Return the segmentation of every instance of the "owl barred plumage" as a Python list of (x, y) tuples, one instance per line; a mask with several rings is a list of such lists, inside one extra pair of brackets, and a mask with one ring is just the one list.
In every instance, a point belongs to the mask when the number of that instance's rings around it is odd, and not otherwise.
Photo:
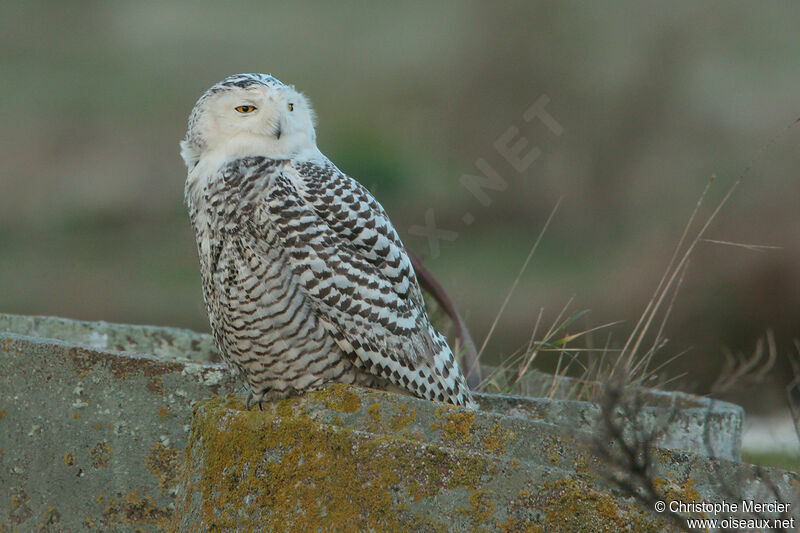
[(204, 297), (215, 341), (225, 361), (247, 382), (254, 400), (279, 398), (337, 381), (384, 388), (394, 385), (422, 398), (476, 408), (450, 347), (429, 322), (413, 267), (397, 234), (382, 207), (363, 186), (337, 169), (316, 147), (312, 109), (303, 95), (265, 74), (239, 74), (226, 79), (209, 89), (198, 101), (191, 115), (181, 153), (189, 170), (186, 186), (186, 198), (198, 245)]

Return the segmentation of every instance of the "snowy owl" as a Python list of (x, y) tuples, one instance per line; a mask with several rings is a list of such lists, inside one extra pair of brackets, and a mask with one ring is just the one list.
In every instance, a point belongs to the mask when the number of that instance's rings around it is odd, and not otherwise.
[(216, 345), (225, 361), (249, 386), (247, 405), (318, 388), (331, 381), (383, 388), (399, 388), (421, 398), (475, 408), (475, 403), (446, 340), (431, 326), (412, 264), (384, 209), (362, 185), (339, 170), (316, 146), (313, 111), (307, 99), (293, 88), (266, 74), (237, 74), (218, 83), (203, 94), (192, 110), (180, 152), (188, 168), (185, 193), (199, 253), (204, 298)]

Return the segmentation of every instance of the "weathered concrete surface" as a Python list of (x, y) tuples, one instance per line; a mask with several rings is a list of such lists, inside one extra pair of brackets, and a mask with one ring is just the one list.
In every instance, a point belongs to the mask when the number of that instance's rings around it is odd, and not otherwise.
[[(90, 348), (52, 339), (28, 337), (7, 332), (16, 329), (28, 334), (58, 335), (77, 343), (98, 345), (101, 341), (110, 348), (144, 352), (150, 349), (164, 353), (173, 350), (168, 339), (178, 339), (181, 333), (161, 329), (81, 323), (52, 319), (1, 316), (0, 323), (7, 331), (0, 333), (0, 530), (32, 531), (48, 524), (55, 531), (106, 531), (110, 528), (157, 530), (172, 516), (178, 473), (188, 435), (192, 406), (197, 400), (220, 394), (225, 395), (240, 389), (223, 366), (163, 359)], [(183, 346), (194, 346), (188, 335)], [(203, 350), (203, 342), (196, 344), (196, 350)]]
[(70, 344), (83, 346), (103, 351), (114, 351), (144, 354), (167, 359), (186, 359), (202, 362), (220, 362), (211, 336), (184, 329), (149, 326), (118, 324), (102, 322), (86, 322), (53, 317), (27, 316), (0, 314), (0, 332), (13, 333), (27, 337), (57, 339)]
[[(450, 427), (443, 432), (453, 440), (452, 446), (428, 445), (414, 427), (418, 413), (431, 411), (429, 402), (393, 398), (340, 385), (316, 394), (281, 402), (268, 413), (242, 411), (238, 402), (204, 404), (197, 412), (187, 453), (189, 458), (178, 504), (178, 531), (218, 530), (310, 531), (322, 526), (335, 531), (470, 531), (501, 528), (552, 531), (551, 524), (574, 531), (584, 530), (586, 523), (602, 525), (594, 531), (624, 531), (625, 523), (660, 530), (658, 523), (631, 501), (614, 496), (582, 481), (571, 463), (559, 469), (561, 441), (553, 440), (546, 448), (552, 459), (550, 468), (490, 454), (463, 451), (458, 443), (480, 438), (470, 430), (475, 414), (444, 407), (439, 422)], [(377, 434), (351, 428), (344, 422), (325, 424), (309, 416), (321, 407), (332, 414), (361, 415), (375, 423)], [(513, 437), (503, 435), (487, 446), (505, 457), (503, 440)], [(592, 469), (589, 462), (581, 468)]]
[[(265, 405), (265, 412), (243, 412), (241, 400), (233, 397), (201, 403), (192, 419), (192, 406), (209, 397), (223, 397), (243, 391), (222, 365), (203, 362), (217, 357), (208, 336), (182, 330), (0, 315), (0, 529), (27, 531), (44, 526), (56, 531), (202, 529), (215, 525), (244, 529), (275, 526), (286, 531), (320, 522), (385, 531), (395, 526), (425, 530), (579, 530), (591, 523), (594, 530), (659, 530), (666, 526), (639, 505), (610, 487), (601, 474), (603, 467), (585, 444), (597, 433), (599, 408), (592, 403), (478, 394), (481, 410), (477, 413), (394, 394), (340, 386)], [(637, 423), (661, 430), (656, 442), (662, 449), (656, 471), (661, 488), (673, 497), (720, 500), (720, 479), (732, 480), (740, 494), (768, 501), (767, 480), (783, 492), (796, 493), (797, 477), (774, 471), (759, 477), (752, 467), (725, 460), (739, 458), (741, 410), (727, 403), (711, 404), (694, 396), (650, 394)], [(556, 388), (573, 386), (565, 379)]]
[[(638, 392), (638, 399), (642, 405), (634, 424), (638, 429), (656, 434), (654, 444), (665, 449), (687, 451), (737, 461), (741, 460), (741, 449), (744, 420), (744, 411), (740, 406), (725, 402), (683, 393), (645, 389)], [(587, 400), (601, 396), (600, 384), (587, 384), (573, 378), (552, 376), (534, 369), (528, 372), (515, 386), (514, 392), (527, 400), (522, 405), (516, 401), (519, 396), (497, 396), (497, 409), (504, 402), (507, 414), (536, 418), (569, 427), (580, 427), (594, 433), (601, 425), (601, 407), (591, 401), (574, 401), (575, 396), (587, 397)], [(493, 369), (487, 369), (489, 375)]]
[[(683, 451), (737, 461), (741, 460), (741, 448), (744, 414), (741, 407), (725, 402), (712, 400), (681, 393), (667, 393), (656, 391), (642, 392), (642, 405), (637, 411), (637, 418), (628, 427), (635, 427), (642, 432), (655, 434), (653, 445), (670, 450)], [(522, 397), (507, 395), (481, 395), (478, 400), (482, 409), (495, 411), (510, 416), (539, 420), (565, 427), (577, 428), (593, 434), (602, 427), (602, 408), (597, 404), (585, 401)]]
[[(324, 390), (266, 405), (265, 412), (244, 411), (241, 400), (214, 400), (200, 405), (195, 414), (177, 509), (177, 530), (186, 532), (204, 528), (230, 530), (306, 531), (323, 524), (335, 530), (530, 531), (678, 531), (674, 524), (652, 514), (632, 498), (623, 494), (606, 480), (606, 467), (593, 452), (588, 433), (537, 421), (463, 409), (367, 389), (336, 385)], [(760, 501), (790, 501), (800, 484), (796, 476), (771, 470), (761, 473), (749, 465), (689, 453), (659, 450), (652, 473), (659, 491), (676, 500), (717, 502), (727, 497), (722, 486), (726, 484), (737, 497)]]

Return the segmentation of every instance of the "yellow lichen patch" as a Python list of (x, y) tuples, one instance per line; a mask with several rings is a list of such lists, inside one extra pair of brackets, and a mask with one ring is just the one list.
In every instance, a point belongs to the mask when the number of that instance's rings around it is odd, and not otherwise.
[(646, 509), (643, 510), (632, 505), (629, 510), (629, 521), (633, 526), (633, 531), (639, 532), (639, 531), (651, 533), (660, 533), (664, 530), (661, 528), (662, 522), (659, 517), (655, 524), (652, 513)]
[(336, 384), (325, 389), (312, 392), (314, 399), (323, 403), (330, 410), (346, 413), (354, 413), (360, 409), (360, 400), (357, 394), (351, 390), (349, 386), (341, 384)]
[(443, 404), (434, 411), (434, 416), (437, 420), (441, 420), (449, 413), (453, 412), (457, 408), (453, 405), (449, 404)]
[(78, 411), (74, 411), (71, 416), (74, 420), (78, 420), (80, 418), (80, 414)]
[[(657, 519), (648, 520), (628, 507), (620, 507), (620, 498), (584, 485), (578, 480), (565, 479), (552, 482), (546, 482), (535, 492), (521, 491), (513, 502), (511, 515), (514, 520), (505, 523), (502, 531), (519, 531), (534, 530), (540, 526), (542, 531), (553, 532), (594, 531), (599, 533), (625, 530), (633, 520), (637, 519), (637, 531), (652, 532), (662, 531), (661, 522)], [(537, 509), (541, 514), (535, 525), (524, 519), (525, 513), (519, 514), (514, 511), (518, 509)]]
[(0, 420), (2, 420), (7, 416), (7, 412), (5, 410), (1, 410), (3, 411), (0, 411)]
[(98, 430), (103, 429), (103, 425), (99, 423), (96, 423), (91, 426), (93, 429)]
[(110, 446), (106, 442), (100, 441), (91, 449), (89, 454), (91, 459), (91, 463), (94, 468), (101, 468), (106, 467), (113, 452)]
[(694, 502), (704, 500), (694, 487), (694, 482), (691, 478), (681, 483), (673, 479), (666, 479), (654, 478), (653, 485), (655, 489), (662, 497), (667, 502), (675, 501), (688, 502)]
[(297, 403), (296, 398), (287, 398), (274, 401), (271, 404), (272, 411), (279, 416), (284, 417), (288, 417), (292, 416), (294, 412), (294, 408)]
[(376, 402), (371, 404), (366, 410), (365, 423), (367, 430), (376, 433), (385, 431), (384, 425), (382, 423), (383, 418), (382, 416), (380, 404)]
[(566, 453), (565, 450), (574, 450), (579, 446), (572, 442), (566, 441), (562, 438), (556, 437), (548, 437), (545, 441), (542, 453), (546, 455), (552, 465), (558, 464)]
[(579, 476), (583, 478), (588, 478), (594, 476), (596, 472), (590, 467), (591, 459), (587, 459), (586, 455), (581, 455), (576, 456), (573, 462), (573, 466), (575, 473)]
[(546, 533), (544, 529), (537, 525), (517, 520), (513, 517), (509, 517), (506, 522), (499, 526), (501, 533)]
[(458, 463), (458, 467), (452, 471), (449, 477), (445, 483), (445, 487), (452, 488), (462, 487), (475, 488), (480, 484), (480, 479), (482, 475), (495, 476), (499, 470), (498, 464), (491, 462), (485, 462), (484, 460), (472, 457), (466, 458), (462, 457)]
[(461, 412), (451, 412), (446, 415), (442, 424), (432, 424), (431, 429), (440, 429), (445, 439), (462, 443), (468, 442), (471, 438), (471, 429), (474, 422), (475, 413), (471, 411), (463, 411)]
[(163, 384), (162, 380), (160, 376), (155, 376), (150, 379), (146, 385), (146, 389), (150, 392), (154, 394), (165, 394), (166, 390)]
[(103, 512), (103, 516), (107, 522), (107, 525), (115, 525), (134, 524), (138, 526), (142, 524), (149, 524), (158, 526), (162, 529), (167, 525), (172, 514), (169, 509), (158, 507), (149, 496), (139, 497), (138, 490), (128, 494), (121, 500), (111, 499), (107, 507)]
[(492, 428), (483, 438), (482, 442), (487, 451), (494, 455), (500, 455), (504, 454), (508, 443), (514, 436), (511, 430), (502, 428), (499, 424), (495, 424)]
[(48, 530), (50, 526), (59, 522), (61, 517), (55, 506), (49, 505), (43, 513), (39, 527), (40, 531)]
[(162, 422), (165, 421), (173, 416), (167, 409), (162, 406), (160, 406), (158, 412), (158, 417)]
[[(266, 529), (283, 529), (306, 530), (322, 523), (354, 526), (365, 509), (375, 510), (381, 516), (370, 527), (376, 527), (385, 521), (387, 525), (393, 525), (389, 492), (374, 490), (373, 484), (392, 480), (360, 479), (354, 468), (353, 454), (357, 452), (345, 436), (337, 431), (317, 432), (311, 420), (301, 417), (282, 420), (264, 414), (239, 412), (220, 422), (211, 417), (201, 420), (195, 431), (204, 436), (205, 453), (202, 459), (205, 469), (202, 476), (203, 509), (204, 525), (210, 529), (235, 527), (241, 520), (241, 503), (247, 495), (255, 496), (255, 511), (260, 512)], [(282, 455), (277, 462), (262, 461), (265, 449), (281, 450)], [(225, 436), (215, 435), (219, 424), (225, 426)]]
[(380, 404), (376, 402), (370, 405), (367, 409), (367, 414), (371, 420), (377, 423), (380, 423), (382, 419)]
[(409, 495), (412, 499), (413, 503), (418, 503), (422, 499), (424, 495), (420, 485), (416, 480), (412, 479), (407, 482), (406, 490)]
[(177, 479), (181, 453), (177, 450), (165, 446), (160, 443), (156, 443), (151, 449), (151, 451), (146, 458), (146, 466), (149, 472), (157, 477), (160, 489), (166, 493), (177, 485)]
[(425, 447), (403, 439), (368, 437), (360, 433), (315, 422), (305, 415), (278, 417), (271, 413), (234, 411), (220, 408), (220, 401), (212, 400), (196, 409), (186, 460), (186, 478), (192, 480), (179, 503), (187, 513), (197, 501), (203, 526), (209, 530), (248, 527), (266, 530), (313, 530), (323, 523), (334, 530), (406, 530), (414, 519), (400, 507), (407, 495), (417, 498), (436, 496), (442, 489), (457, 487), (480, 490), (481, 478), (492, 470), (483, 459), (460, 453), (446, 453), (434, 447)]
[(416, 419), (416, 411), (413, 409), (409, 409), (406, 405), (402, 405), (397, 407), (394, 414), (390, 418), (388, 423), (391, 430), (395, 432), (412, 424)]
[(31, 499), (24, 491), (21, 491), (17, 494), (11, 494), (11, 504), (13, 509), (16, 509), (25, 504)]
[(75, 459), (73, 454), (69, 453), (65, 454), (64, 453), (63, 460), (64, 464), (68, 466), (74, 466), (75, 462)]
[(491, 502), (489, 496), (486, 492), (479, 490), (473, 490), (470, 495), (469, 500), (472, 519), (477, 523), (480, 524), (484, 523), (491, 518), (495, 508)]

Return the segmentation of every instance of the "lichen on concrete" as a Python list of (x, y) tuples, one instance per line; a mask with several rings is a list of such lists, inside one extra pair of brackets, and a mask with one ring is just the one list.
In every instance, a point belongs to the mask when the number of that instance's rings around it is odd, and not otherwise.
[(397, 432), (403, 430), (413, 423), (416, 419), (416, 410), (405, 405), (397, 406), (395, 411), (389, 419), (388, 423), (389, 429), (393, 432)]
[[(222, 401), (212, 400), (198, 408), (194, 419), (185, 476), (187, 483), (182, 489), (180, 512), (186, 517), (196, 516), (204, 527), (245, 528), (252, 526), (269, 530), (309, 530), (323, 523), (333, 528), (395, 530), (409, 525), (414, 520), (405, 503), (406, 497), (429, 499), (454, 488), (473, 488), (476, 480), (495, 471), (496, 467), (470, 455), (450, 454), (403, 439), (373, 438), (359, 432), (317, 423), (305, 416), (283, 418), (267, 413), (241, 411)], [(199, 492), (201, 504), (193, 510), (192, 503)]]
[[(368, 529), (378, 531), (401, 529), (492, 531), (672, 531), (676, 528), (615, 487), (604, 473), (605, 467), (580, 432), (541, 422), (507, 417), (488, 411), (473, 411), (357, 387), (335, 385), (314, 393), (264, 405), (264, 411), (243, 412), (240, 398), (214, 400), (198, 405), (179, 497), (179, 530), (211, 526), (245, 530), (250, 527), (283, 530), (310, 528), (321, 522), (334, 529)], [(656, 486), (667, 499), (676, 495), (712, 501), (717, 496), (718, 476), (745, 476), (742, 493), (754, 494), (764, 486), (745, 465), (718, 459), (713, 465), (704, 456), (676, 450), (658, 450), (653, 456), (653, 476), (670, 481)]]
[[(284, 417), (271, 412), (243, 411), (237, 399), (213, 399), (196, 407), (179, 498), (176, 529), (189, 532), (195, 527), (246, 530), (250, 528), (280, 531), (313, 529), (321, 524), (333, 529), (386, 531), (415, 529), (423, 525), (430, 530), (500, 530), (583, 531), (602, 520), (607, 531), (630, 530), (620, 524), (639, 523), (646, 530), (658, 531), (662, 524), (606, 486), (599, 486), (550, 470), (494, 457), (427, 445), (396, 435), (372, 435), (315, 421), (303, 412), (304, 398), (283, 401), (296, 404), (290, 409), (283, 407)], [(439, 418), (463, 422), (466, 417), (453, 418), (449, 408)], [(506, 496), (516, 486), (530, 486), (530, 490), (518, 490), (514, 498)], [(467, 434), (459, 430), (455, 434), (461, 439)]]
[(311, 393), (314, 397), (322, 400), (326, 408), (333, 411), (345, 413), (353, 413), (359, 410), (361, 405), (359, 397), (353, 392), (346, 387), (337, 386), (331, 387), (324, 390), (312, 391)]
[(102, 514), (105, 526), (115, 528), (126, 525), (142, 527), (146, 525), (153, 526), (158, 530), (165, 530), (169, 525), (173, 516), (173, 511), (168, 508), (157, 506), (150, 496), (140, 496), (137, 490), (118, 498), (110, 499)]
[(113, 454), (113, 450), (111, 448), (106, 442), (101, 441), (91, 448), (89, 455), (92, 467), (97, 468), (104, 468), (108, 466), (110, 458)]
[[(301, 530), (318, 526), (343, 530), (486, 531), (663, 531), (673, 527), (612, 485), (591, 445), (597, 437), (599, 407), (589, 402), (476, 394), (481, 410), (475, 411), (359, 387), (335, 385), (303, 395), (262, 404), (263, 410), (245, 411), (241, 386), (222, 365), (199, 361), (210, 353), (208, 336), (167, 329), (0, 315), (0, 503), (0, 530), (119, 530), (124, 531), (193, 530)], [(765, 502), (774, 486), (786, 494), (798, 493), (800, 478), (785, 472), (757, 469), (737, 462), (742, 414), (735, 406), (679, 395), (652, 394), (638, 422), (662, 429), (651, 464), (656, 490), (666, 499), (719, 500), (719, 479), (732, 480), (743, 497)], [(710, 446), (700, 446), (708, 434), (713, 440)]]
[(470, 411), (462, 412), (453, 412), (448, 408), (440, 408), (436, 412), (436, 417), (443, 421), (439, 424), (433, 423), (430, 429), (437, 430), (441, 430), (445, 436), (446, 440), (462, 444), (472, 439), (472, 434), (471, 430), (475, 419), (475, 413)]
[(516, 437), (514, 433), (509, 429), (505, 428), (498, 424), (495, 424), (485, 435), (482, 440), (483, 445), (489, 453), (500, 456), (504, 454), (508, 443)]
[[(177, 484), (177, 469), (188, 434), (193, 402), (212, 395), (231, 392), (241, 387), (227, 377), (210, 386), (204, 378), (214, 371), (229, 375), (223, 366), (141, 355), (149, 345), (157, 353), (177, 352), (180, 347), (192, 350), (191, 336), (161, 328), (82, 323), (59, 319), (0, 315), (0, 460), (0, 500), (10, 502), (13, 494), (17, 505), (0, 506), (0, 523), (19, 531), (36, 530), (41, 523), (56, 531), (159, 530), (158, 521), (173, 509)], [(105, 339), (106, 348), (99, 347), (99, 340)]]
[(182, 462), (182, 452), (173, 448), (168, 447), (159, 442), (154, 444), (146, 458), (146, 467), (149, 472), (157, 477), (159, 488), (166, 494), (173, 494), (176, 489), (178, 480), (179, 468)]

